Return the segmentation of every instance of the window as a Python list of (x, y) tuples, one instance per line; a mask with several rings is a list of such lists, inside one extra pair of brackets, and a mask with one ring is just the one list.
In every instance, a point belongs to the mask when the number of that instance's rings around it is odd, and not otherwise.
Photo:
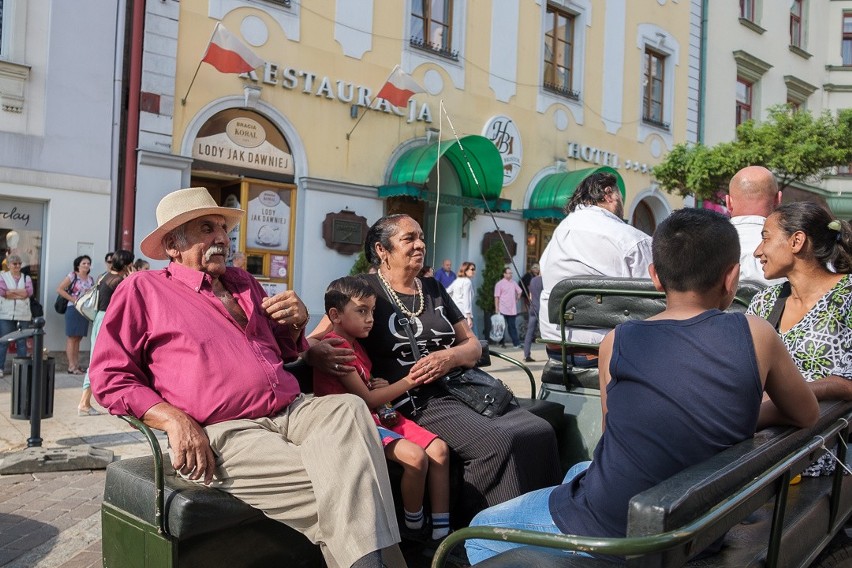
[(410, 44), (415, 47), (431, 51), (454, 60), (458, 60), (458, 51), (452, 49), (452, 28), (453, 0), (412, 0), (412, 12), (410, 22)]
[(644, 54), (643, 109), (643, 121), (667, 129), (669, 125), (664, 122), (664, 109), (663, 105), (665, 84), (665, 62), (666, 56), (646, 47)]
[(842, 44), (841, 49), (842, 61), (842, 65), (847, 66), (852, 66), (852, 12), (844, 12), (842, 20)]
[(736, 87), (736, 125), (738, 126), (752, 118), (752, 108), (753, 84), (744, 79), (738, 77)]
[(740, 0), (740, 17), (753, 22), (755, 17), (755, 0)]
[(575, 16), (549, 5), (547, 9), (545, 26), (544, 63), (544, 75), (543, 84), (545, 88), (565, 95), (574, 99), (579, 99), (579, 93), (574, 90), (574, 82), (573, 78), (574, 70), (573, 64), (575, 40)]
[(802, 48), (802, 26), (803, 0), (792, 0), (790, 12), (790, 45), (795, 47)]

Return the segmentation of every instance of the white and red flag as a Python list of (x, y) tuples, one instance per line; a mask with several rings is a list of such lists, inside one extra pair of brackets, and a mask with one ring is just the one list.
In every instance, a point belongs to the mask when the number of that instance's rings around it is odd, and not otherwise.
[(224, 27), (221, 23), (217, 23), (202, 61), (210, 64), (222, 73), (232, 73), (236, 74), (249, 72), (264, 64), (264, 60)]
[(375, 97), (386, 100), (395, 107), (406, 107), (409, 99), (415, 94), (425, 92), (425, 89), (418, 84), (412, 77), (400, 69), (398, 64), (393, 70), (385, 83)]

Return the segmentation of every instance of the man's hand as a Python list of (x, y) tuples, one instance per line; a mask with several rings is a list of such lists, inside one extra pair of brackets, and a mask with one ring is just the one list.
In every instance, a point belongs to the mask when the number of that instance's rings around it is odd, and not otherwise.
[(300, 329), (308, 322), (308, 313), (307, 308), (295, 292), (291, 290), (288, 290), (271, 297), (264, 298), (261, 305), (269, 317), (278, 323)]
[(216, 467), (215, 455), (211, 449), (208, 437), (202, 428), (192, 417), (175, 407), (163, 402), (154, 406), (145, 413), (142, 420), (149, 426), (167, 432), (173, 465), (176, 471), (192, 480), (197, 480), (203, 477), (205, 485), (209, 485), (213, 478)]
[(347, 374), (356, 370), (351, 364), (355, 359), (354, 349), (346, 348), (341, 348), (336, 346), (344, 342), (343, 338), (328, 338), (320, 341), (304, 352), (303, 358), (310, 366), (325, 373), (340, 377), (346, 376)]

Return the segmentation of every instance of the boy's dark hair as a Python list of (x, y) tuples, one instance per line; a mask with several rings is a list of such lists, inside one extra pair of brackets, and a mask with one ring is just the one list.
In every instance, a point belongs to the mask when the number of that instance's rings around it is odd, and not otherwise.
[(327, 288), (324, 299), (325, 305), (325, 313), (329, 314), (330, 309), (333, 307), (342, 312), (344, 308), (351, 299), (360, 299), (375, 296), (376, 293), (365, 278), (361, 276), (344, 276), (331, 282)]
[(654, 267), (665, 290), (706, 292), (718, 284), (726, 271), (733, 265), (739, 263), (740, 245), (736, 230), (727, 217), (713, 211), (704, 209), (682, 209), (674, 212), (658, 226), (653, 236), (652, 248)]

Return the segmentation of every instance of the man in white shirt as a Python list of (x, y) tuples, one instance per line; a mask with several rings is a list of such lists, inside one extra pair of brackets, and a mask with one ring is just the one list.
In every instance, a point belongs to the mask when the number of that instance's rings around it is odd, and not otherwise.
[[(599, 172), (586, 177), (577, 188), (566, 206), (568, 216), (559, 224), (539, 261), (543, 288), (541, 295), (539, 314), (539, 326), (543, 340), (561, 341), (560, 327), (549, 320), (548, 302), (552, 290), (557, 283), (567, 278), (582, 276), (595, 276), (649, 278), (648, 267), (652, 263), (651, 237), (622, 221), (624, 210), (623, 201), (614, 174)], [(568, 330), (567, 337), (570, 341), (596, 344), (602, 340), (605, 330), (580, 329)], [(588, 358), (586, 353), (574, 353), (573, 364), (577, 366), (596, 366), (596, 358)], [(561, 351), (548, 348), (548, 353), (552, 358), (561, 359)]]
[(762, 239), (761, 234), (765, 220), (780, 203), (782, 195), (773, 174), (766, 168), (759, 166), (748, 166), (737, 172), (729, 183), (729, 193), (724, 200), (731, 215), (731, 221), (738, 233), (741, 246), (740, 267), (740, 280), (752, 280), (768, 285), (781, 283), (784, 279), (766, 280), (761, 265), (753, 253)]

